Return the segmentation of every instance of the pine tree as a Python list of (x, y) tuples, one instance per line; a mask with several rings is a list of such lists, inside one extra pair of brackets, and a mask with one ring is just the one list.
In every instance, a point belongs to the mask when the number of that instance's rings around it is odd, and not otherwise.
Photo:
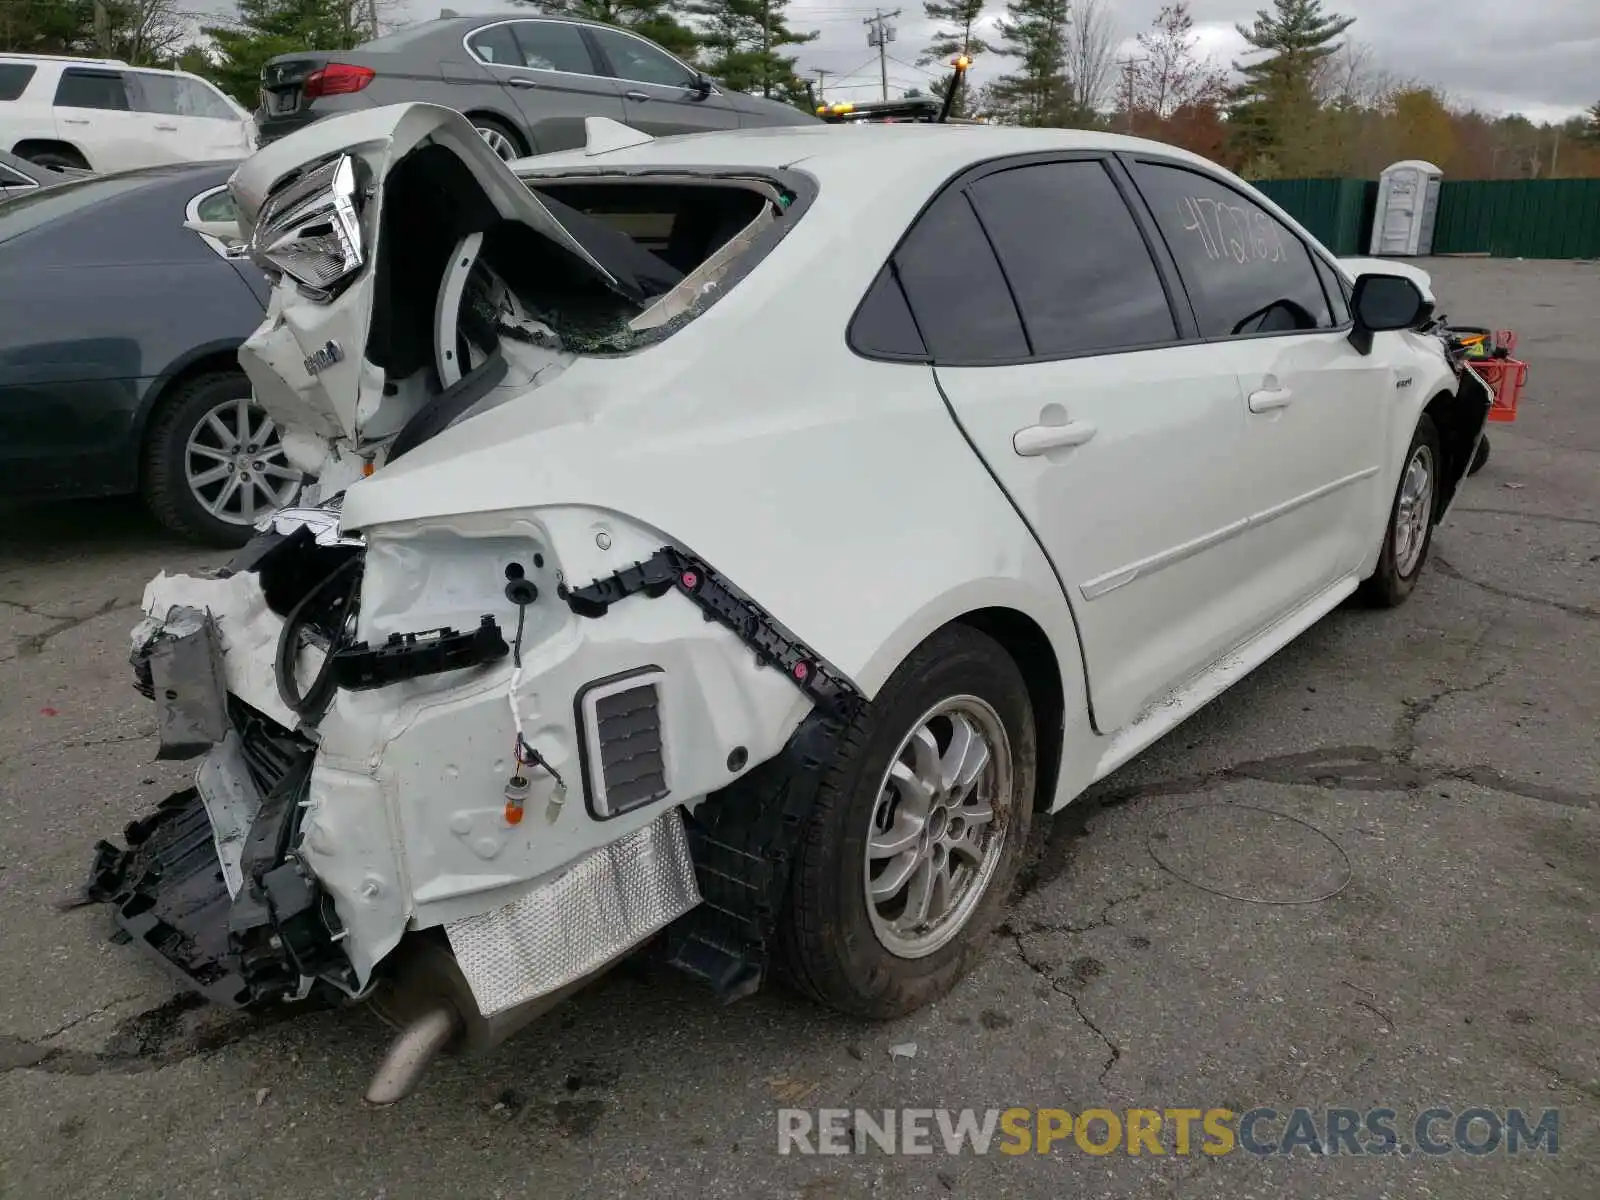
[(216, 65), (210, 78), (247, 108), (256, 105), (259, 96), (261, 68), (270, 59), (280, 54), (309, 50), (326, 51), (352, 48), (375, 34), (369, 23), (367, 0), (238, 0), (236, 20), (229, 26), (208, 26), (202, 30), (216, 45)]
[(817, 32), (800, 33), (785, 25), (786, 0), (692, 0), (685, 8), (698, 21), (694, 29), (702, 47), (701, 62), (707, 72), (733, 89), (783, 101), (809, 108), (808, 93), (795, 68), (796, 56), (780, 54), (781, 47), (808, 43), (818, 36)]
[(1230, 129), (1240, 150), (1247, 154), (1277, 156), (1294, 146), (1296, 132), (1309, 127), (1318, 107), (1314, 84), (1320, 63), (1341, 48), (1337, 40), (1356, 19), (1323, 12), (1321, 0), (1274, 0), (1274, 10), (1258, 10), (1254, 24), (1235, 27), (1253, 49), (1267, 56), (1251, 63), (1233, 63), (1244, 79), (1234, 93)]
[(694, 31), (677, 17), (682, 6), (675, 0), (512, 0), (518, 4), (532, 4), (545, 14), (579, 18), (630, 29), (655, 42), (682, 58), (693, 59), (699, 46), (699, 40)]
[(1058, 126), (1068, 123), (1074, 110), (1072, 89), (1068, 73), (1069, 0), (1008, 0), (1005, 18), (997, 23), (1001, 41), (999, 53), (1019, 60), (1019, 71), (997, 80), (991, 89), (995, 104), (1007, 122), (1028, 126)]
[(1586, 124), (1585, 136), (1587, 140), (1600, 142), (1600, 102), (1598, 102), (1588, 110), (1585, 118)]

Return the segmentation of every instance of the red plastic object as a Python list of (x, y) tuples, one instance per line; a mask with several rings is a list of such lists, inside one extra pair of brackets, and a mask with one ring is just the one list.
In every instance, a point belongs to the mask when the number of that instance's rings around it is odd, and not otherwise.
[[(1528, 376), (1528, 363), (1510, 357), (1498, 359), (1469, 360), (1467, 365), (1476, 372), (1489, 388), (1493, 398), (1487, 420), (1497, 422), (1515, 422), (1522, 391)], [(1515, 342), (1515, 335), (1509, 335), (1513, 346)], [(1508, 336), (1500, 333), (1497, 337)]]

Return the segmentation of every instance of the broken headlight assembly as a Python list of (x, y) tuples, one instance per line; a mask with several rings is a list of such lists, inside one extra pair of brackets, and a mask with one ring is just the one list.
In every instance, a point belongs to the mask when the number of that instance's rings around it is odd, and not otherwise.
[(282, 272), (323, 299), (331, 298), (339, 286), (354, 277), (366, 262), (361, 221), (361, 163), (352, 155), (342, 154), (281, 181), (263, 204), (250, 241), (250, 254), (264, 270)]

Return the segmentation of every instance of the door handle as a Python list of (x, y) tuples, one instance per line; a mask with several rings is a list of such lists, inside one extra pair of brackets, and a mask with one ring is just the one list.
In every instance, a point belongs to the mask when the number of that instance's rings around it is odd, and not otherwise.
[(649, 95), (637, 90), (631, 90), (624, 93), (626, 99), (638, 102), (644, 102), (650, 99)]
[(87, 125), (91, 122), (87, 119), (61, 118), (62, 124), (73, 125)]
[(1292, 403), (1293, 394), (1291, 389), (1283, 388), (1256, 390), (1248, 395), (1248, 406), (1253, 413), (1263, 413), (1283, 408)]
[(1072, 421), (1062, 425), (1033, 425), (1016, 431), (1013, 438), (1014, 451), (1020, 456), (1037, 456), (1051, 449), (1083, 445), (1095, 436), (1098, 428), (1090, 421)]
[(540, 86), (536, 80), (524, 77), (512, 77), (507, 80), (509, 86), (525, 88), (536, 88)]
[(153, 127), (158, 131), (175, 132), (179, 129), (177, 126), (169, 124), (157, 124)]

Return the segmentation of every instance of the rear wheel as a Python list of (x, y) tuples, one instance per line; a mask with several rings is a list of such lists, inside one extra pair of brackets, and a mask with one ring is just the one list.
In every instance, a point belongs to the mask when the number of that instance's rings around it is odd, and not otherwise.
[(473, 126), (498, 157), (506, 161), (527, 156), (528, 150), (523, 138), (506, 123), (496, 118), (479, 114), (469, 117)]
[(1430, 416), (1421, 415), (1401, 471), (1376, 571), (1362, 585), (1358, 596), (1367, 603), (1381, 607), (1396, 607), (1411, 594), (1431, 546), (1442, 459), (1439, 436)]
[(248, 379), (239, 371), (220, 371), (196, 377), (165, 397), (152, 420), (145, 447), (143, 489), (148, 506), (165, 525), (184, 536), (221, 545), (241, 545), (250, 538), (255, 522), (272, 510), (292, 502), (301, 487), (301, 475), (288, 464), (275, 423), (253, 399)]
[(88, 169), (88, 162), (78, 153), (69, 147), (48, 147), (35, 149), (31, 148), (21, 152), (20, 156), (37, 165), (54, 169)]
[(1037, 756), (1034, 721), (1025, 683), (1002, 646), (975, 630), (953, 625), (930, 638), (898, 670), (842, 740), (839, 756), (822, 787), (795, 863), (783, 924), (784, 955), (793, 981), (814, 999), (846, 1013), (882, 1020), (910, 1012), (946, 994), (978, 958), (1004, 910), (1030, 826)]

